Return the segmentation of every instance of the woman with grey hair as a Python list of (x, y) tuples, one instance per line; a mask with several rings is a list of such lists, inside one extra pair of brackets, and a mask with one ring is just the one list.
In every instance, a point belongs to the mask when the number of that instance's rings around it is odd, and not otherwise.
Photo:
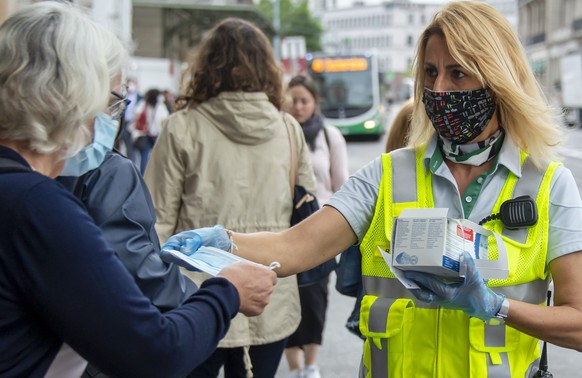
[(121, 89), (121, 69), (127, 53), (115, 36), (96, 24), (72, 6), (53, 2), (42, 2), (22, 9), (0, 25), (0, 125), (0, 295), (0, 376), (53, 377), (80, 377), (89, 361), (103, 372), (114, 376), (165, 377), (184, 376), (210, 355), (229, 326), (230, 320), (238, 311), (251, 316), (262, 312), (276, 281), (273, 271), (255, 264), (236, 264), (224, 269), (219, 276), (208, 281), (180, 307), (163, 314), (144, 296), (79, 201), (53, 179), (59, 174), (78, 175), (99, 165), (113, 144), (125, 103)]

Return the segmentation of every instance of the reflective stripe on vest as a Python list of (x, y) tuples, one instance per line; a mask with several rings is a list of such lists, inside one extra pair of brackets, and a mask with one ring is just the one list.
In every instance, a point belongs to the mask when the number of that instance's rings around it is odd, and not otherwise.
[[(370, 310), (370, 320), (369, 329), (373, 332), (384, 332), (388, 319), (388, 312), (394, 301), (380, 297), (373, 305)], [(381, 347), (379, 349), (374, 342), (370, 342), (372, 367), (373, 376), (384, 377), (388, 377), (388, 340), (386, 339), (380, 340)]]
[[(500, 287), (495, 287), (495, 291), (504, 295), (509, 298), (533, 304), (542, 304), (546, 299), (546, 295), (550, 280), (550, 276), (545, 280), (536, 280), (517, 285)], [(391, 278), (368, 276), (363, 276), (363, 281), (364, 291), (367, 295), (371, 295), (383, 298), (390, 298), (394, 300), (398, 298), (403, 298), (416, 299), (399, 281)], [(419, 302), (414, 305), (424, 308), (435, 308), (438, 306)]]
[[(528, 195), (535, 200), (538, 196), (538, 192), (544, 177), (545, 171), (543, 172), (537, 169), (531, 161), (531, 159), (527, 159), (523, 156), (521, 158), (526, 160), (522, 165), (522, 177), (527, 177), (527, 180), (518, 180), (513, 191), (513, 199), (521, 196)], [(520, 243), (525, 243), (528, 235), (529, 229), (525, 228), (513, 230), (503, 227), (502, 235)]]
[(417, 202), (417, 190), (411, 190), (411, 188), (417, 187), (416, 158), (414, 154), (409, 150), (397, 150), (392, 153), (391, 157), (392, 161), (393, 177), (398, 177), (398, 183), (392, 186), (393, 203)]

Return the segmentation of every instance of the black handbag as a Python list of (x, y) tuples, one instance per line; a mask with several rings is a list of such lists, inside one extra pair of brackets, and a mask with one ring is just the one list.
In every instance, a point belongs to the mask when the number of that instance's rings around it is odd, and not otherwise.
[(316, 212), (320, 208), (318, 204), (317, 200), (313, 194), (306, 190), (303, 186), (295, 185), (294, 187), (293, 204), (293, 208), (292, 212), (290, 225), (292, 226), (300, 222), (308, 217), (312, 214)]
[[(316, 197), (302, 186), (295, 184), (297, 172), (297, 165), (296, 144), (293, 130), (286, 119), (286, 115), (283, 113), (283, 119), (288, 131), (291, 150), (291, 160), (290, 185), (293, 195), (293, 206), (290, 225), (292, 226), (300, 222), (319, 210), (319, 206)], [(297, 274), (298, 283), (299, 287), (309, 286), (318, 282), (328, 277), (331, 272), (335, 270), (337, 264), (335, 258), (333, 258), (313, 268), (301, 273)]]

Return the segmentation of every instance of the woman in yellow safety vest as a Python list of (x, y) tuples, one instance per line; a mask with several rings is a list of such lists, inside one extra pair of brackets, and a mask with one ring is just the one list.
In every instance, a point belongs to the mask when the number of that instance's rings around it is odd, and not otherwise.
[[(360, 329), (366, 338), (361, 375), (368, 377), (528, 377), (534, 375), (539, 365), (539, 338), (566, 348), (582, 350), (582, 252), (582, 201), (571, 171), (555, 161), (555, 149), (561, 138), (559, 123), (537, 84), (518, 37), (504, 16), (486, 3), (474, 1), (446, 3), (435, 15), (420, 37), (415, 68), (415, 104), (408, 147), (382, 156), (360, 169), (316, 214), (285, 232), (244, 234), (225, 232), (218, 237), (222, 241), (230, 239), (237, 254), (260, 263), (280, 262), (279, 275), (286, 276), (314, 267), (355, 243), (360, 243), (365, 296), (362, 303)], [(392, 274), (385, 261), (390, 257), (393, 221), (404, 208), (448, 208), (448, 218), (467, 219), (497, 233), (503, 241), (507, 255), (508, 277), (483, 280), (475, 264), (476, 256), (464, 252), (456, 261), (458, 270), (467, 272), (461, 282), (450, 282), (428, 272), (406, 271), (405, 276), (419, 287), (408, 290)], [(501, 203), (528, 194), (535, 203), (539, 219), (525, 219), (525, 224), (514, 224), (521, 218), (498, 219)], [(547, 288), (553, 279), (554, 307), (544, 307)], [(498, 255), (497, 243), (490, 240), (483, 246), (494, 260)], [(174, 237), (173, 241), (181, 241), (190, 236), (186, 233)], [(205, 240), (206, 245), (214, 245), (218, 240)]]

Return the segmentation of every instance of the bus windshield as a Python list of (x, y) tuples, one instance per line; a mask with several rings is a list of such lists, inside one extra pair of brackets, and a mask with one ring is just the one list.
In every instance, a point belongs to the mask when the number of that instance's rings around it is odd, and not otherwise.
[(311, 74), (317, 85), (320, 95), (320, 108), (323, 114), (327, 118), (348, 118), (357, 116), (370, 110), (374, 105), (372, 76), (370, 66), (366, 65), (367, 69), (363, 70), (350, 70), (346, 71), (336, 70), (332, 72), (327, 71), (317, 72), (312, 71)]

